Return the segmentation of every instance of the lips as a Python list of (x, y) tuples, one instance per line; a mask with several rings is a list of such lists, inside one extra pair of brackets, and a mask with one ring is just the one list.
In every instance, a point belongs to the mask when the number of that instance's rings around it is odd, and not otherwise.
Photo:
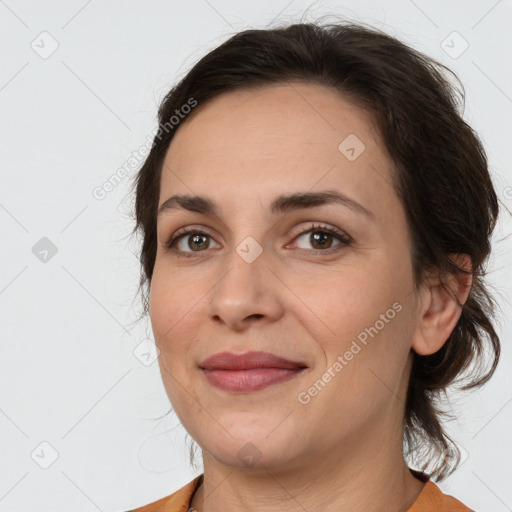
[(267, 352), (251, 352), (244, 354), (234, 354), (227, 352), (223, 352), (214, 355), (204, 361), (200, 366), (208, 382), (215, 387), (225, 392), (246, 393), (258, 391), (290, 380), (302, 373), (308, 367), (304, 363), (285, 359)]
[(272, 368), (294, 370), (308, 368), (305, 363), (289, 360), (267, 352), (250, 352), (243, 354), (235, 354), (228, 352), (222, 352), (213, 355), (205, 360), (199, 365), (202, 370), (249, 370), (257, 368)]

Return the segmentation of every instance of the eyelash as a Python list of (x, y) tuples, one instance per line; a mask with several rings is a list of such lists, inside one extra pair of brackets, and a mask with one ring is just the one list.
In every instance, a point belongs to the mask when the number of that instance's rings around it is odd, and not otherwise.
[[(305, 234), (316, 232), (326, 233), (333, 236), (338, 239), (341, 243), (327, 249), (299, 249), (299, 251), (305, 251), (309, 254), (330, 253), (341, 246), (348, 246), (352, 243), (352, 239), (346, 234), (340, 230), (322, 225), (313, 225), (301, 231), (294, 239), (299, 238)], [(206, 251), (178, 251), (174, 246), (177, 241), (183, 237), (194, 234), (212, 238), (211, 235), (200, 230), (191, 228), (177, 233), (170, 238), (165, 245), (168, 250), (176, 252), (185, 257), (196, 257)]]

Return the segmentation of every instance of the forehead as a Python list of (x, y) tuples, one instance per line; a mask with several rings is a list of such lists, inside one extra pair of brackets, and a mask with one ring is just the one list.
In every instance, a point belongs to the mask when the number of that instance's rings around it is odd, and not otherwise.
[(179, 127), (167, 151), (162, 174), (162, 194), (182, 192), (191, 193), (221, 193), (223, 187), (234, 188), (253, 194), (272, 192), (284, 187), (311, 190), (317, 182), (320, 188), (341, 188), (358, 196), (362, 202), (372, 200), (371, 196), (378, 193), (382, 196), (382, 187), (391, 185), (390, 163), (371, 115), (337, 91), (319, 85), (299, 82), (247, 88), (224, 93), (197, 107)]
[[(318, 144), (337, 150), (340, 138), (349, 134), (351, 130), (366, 139), (379, 139), (371, 116), (339, 92), (320, 85), (297, 82), (284, 84), (277, 84), (247, 88), (226, 92), (198, 106), (179, 128), (170, 146), (170, 152), (178, 157), (180, 149), (185, 150), (190, 149), (187, 144), (193, 143), (197, 151), (220, 146), (235, 148), (239, 143), (244, 142), (244, 153), (253, 149), (253, 154), (259, 154), (259, 148), (254, 144), (250, 144), (252, 136), (266, 142), (267, 150), (271, 147), (286, 149), (293, 145), (299, 151), (303, 143)], [(308, 148), (304, 147), (302, 151), (306, 152)]]

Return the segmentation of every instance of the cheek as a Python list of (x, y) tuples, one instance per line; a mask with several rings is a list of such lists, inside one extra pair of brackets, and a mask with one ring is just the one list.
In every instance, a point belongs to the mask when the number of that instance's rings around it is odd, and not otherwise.
[[(373, 385), (379, 385), (377, 377), (371, 374), (370, 369), (385, 381), (390, 383), (399, 378), (409, 352), (414, 318), (409, 312), (412, 298), (410, 291), (411, 282), (405, 263), (401, 268), (389, 262), (386, 256), (373, 261), (371, 265), (351, 266), (339, 270), (296, 280), (294, 289), (308, 307), (302, 314), (297, 314), (304, 328), (314, 337), (323, 353), (324, 363), (318, 367), (318, 374), (330, 369), (338, 376), (343, 372), (344, 377), (335, 380), (344, 388), (349, 387), (358, 395), (376, 391)], [(341, 355), (343, 370), (338, 364), (337, 369), (332, 367)]]
[(164, 344), (168, 339), (172, 339), (185, 324), (184, 320), (188, 317), (188, 312), (192, 312), (193, 307), (204, 294), (198, 286), (199, 283), (191, 283), (190, 278), (183, 273), (173, 271), (166, 263), (157, 259), (154, 269), (149, 299), (149, 311), (156, 343)]
[(197, 303), (199, 295), (196, 288), (188, 286), (180, 287), (176, 280), (162, 273), (155, 267), (149, 299), (149, 312), (156, 345), (159, 351), (158, 362), (163, 384), (174, 411), (182, 422), (186, 422), (188, 414), (197, 407), (194, 390), (190, 380), (193, 374), (191, 370), (194, 363), (191, 359), (191, 347), (195, 336), (194, 325), (198, 326), (197, 309), (192, 306)]
[(396, 300), (399, 293), (395, 290), (397, 283), (392, 281), (385, 269), (348, 266), (339, 269), (307, 277), (297, 277), (294, 289), (298, 297), (302, 299), (305, 305), (321, 322), (316, 322), (325, 334), (330, 335), (338, 340), (346, 340), (355, 336), (366, 327), (372, 325), (379, 319), (379, 315), (385, 313)]
[[(406, 363), (410, 352), (411, 316), (408, 312), (408, 304), (397, 300), (399, 293), (390, 285), (377, 287), (375, 280), (355, 279), (354, 272), (350, 278), (338, 283), (338, 289), (319, 302), (324, 307), (318, 310), (320, 316), (331, 332), (322, 336), (328, 330), (320, 325), (317, 331), (309, 331), (319, 343), (325, 362), (319, 364), (304, 390), (313, 399), (312, 408), (331, 410), (333, 433), (340, 426), (350, 429), (351, 425), (366, 421), (369, 416), (377, 418), (399, 396)], [(320, 380), (327, 383), (324, 387)]]
[(193, 316), (197, 314), (198, 306), (197, 302), (202, 295), (197, 288), (180, 282), (176, 275), (162, 271), (161, 267), (156, 265), (154, 270), (149, 298), (149, 312), (156, 345), (160, 352), (159, 363), (162, 370), (162, 376), (167, 387), (173, 385), (172, 379), (167, 373), (167, 371), (181, 381), (185, 380), (189, 364), (190, 345), (195, 333), (190, 331), (198, 320)]

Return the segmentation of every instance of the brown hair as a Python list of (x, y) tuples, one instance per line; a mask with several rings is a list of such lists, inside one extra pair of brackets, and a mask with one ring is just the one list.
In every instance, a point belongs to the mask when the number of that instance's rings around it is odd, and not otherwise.
[[(464, 90), (456, 75), (445, 66), (375, 28), (349, 22), (325, 24), (303, 23), (263, 30), (247, 30), (234, 35), (202, 58), (166, 95), (158, 110), (159, 130), (147, 159), (136, 177), (135, 231), (140, 230), (143, 238), (140, 256), (143, 314), (148, 314), (148, 300), (157, 247), (156, 232), (161, 173), (165, 154), (178, 127), (169, 129), (169, 119), (193, 99), (200, 106), (221, 93), (241, 88), (300, 80), (329, 87), (341, 93), (372, 114), (394, 167), (393, 183), (405, 210), (412, 238), (411, 254), (416, 288), (420, 285), (429, 270), (436, 269), (443, 275), (468, 271), (456, 265), (448, 256), (455, 253), (468, 254), (471, 260), (472, 287), (456, 327), (441, 349), (432, 355), (422, 356), (414, 353), (403, 422), (404, 455), (419, 458), (421, 470), (440, 481), (456, 468), (460, 458), (459, 450), (442, 426), (443, 410), (439, 402), (450, 384), (462, 382), (462, 376), (468, 379), (461, 388), (468, 389), (484, 384), (495, 371), (500, 355), (500, 342), (493, 326), (495, 304), (483, 281), (485, 264), (490, 252), (490, 238), (498, 217), (498, 201), (489, 173), (485, 151), (478, 136), (463, 119)], [(450, 85), (447, 72), (459, 82), (462, 91)]]

